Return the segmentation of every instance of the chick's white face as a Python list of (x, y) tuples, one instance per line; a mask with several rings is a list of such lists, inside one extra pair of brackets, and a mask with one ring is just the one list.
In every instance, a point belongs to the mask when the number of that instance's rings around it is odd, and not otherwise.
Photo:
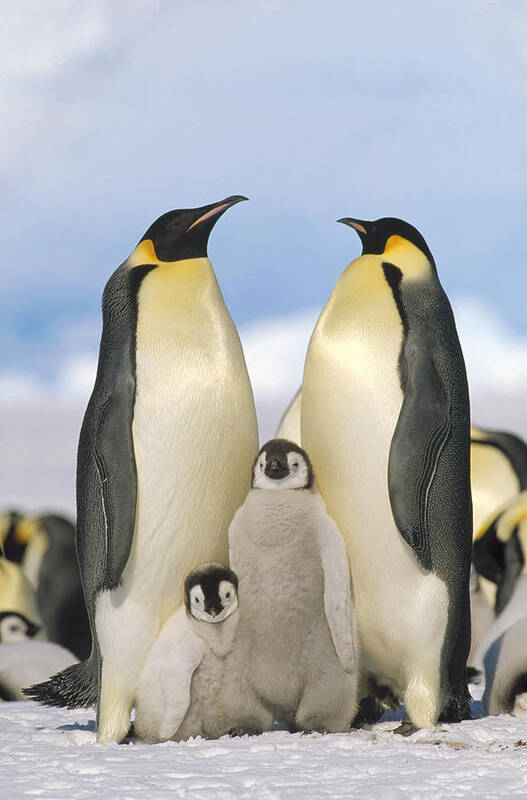
[(29, 633), (27, 624), (22, 618), (15, 614), (12, 614), (4, 617), (0, 622), (0, 642), (5, 643), (15, 643), (29, 640), (31, 638)]
[(217, 623), (222, 621), (232, 614), (238, 607), (238, 598), (237, 591), (233, 583), (227, 580), (221, 580), (214, 591), (209, 590), (207, 594), (199, 583), (190, 589), (189, 597), (190, 603), (190, 612), (193, 617), (199, 620), (211, 623)]
[(299, 489), (307, 487), (309, 480), (309, 468), (303, 456), (298, 451), (291, 451), (287, 453), (287, 465), (278, 463), (277, 459), (264, 450), (260, 455), (254, 469), (253, 487), (263, 489)]

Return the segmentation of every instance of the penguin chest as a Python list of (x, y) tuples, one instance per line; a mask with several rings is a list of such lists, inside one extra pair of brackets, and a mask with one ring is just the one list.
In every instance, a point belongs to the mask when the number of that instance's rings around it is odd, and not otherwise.
[[(183, 598), (183, 581), (189, 571), (203, 561), (227, 562), (228, 552), (227, 529), (234, 512), (242, 502), (249, 487), (251, 465), (257, 445), (254, 403), (239, 339), (219, 294), (205, 300), (199, 295), (182, 300), (175, 287), (168, 282), (166, 286), (148, 285), (140, 292), (136, 350), (136, 394), (132, 432), (137, 471), (136, 521), (132, 549), (123, 580), (134, 593), (146, 596), (163, 620)], [(156, 278), (156, 269), (142, 283)]]
[[(393, 518), (388, 491), (388, 461), (391, 442), (404, 398), (399, 379), (399, 358), (403, 341), (402, 321), (390, 289), (382, 290), (377, 286), (371, 301), (359, 291), (349, 294), (343, 307), (338, 303), (326, 308), (313, 335), (306, 360), (302, 406), (302, 442), (313, 461), (315, 474), (329, 513), (336, 521), (345, 541), (349, 557), (353, 588), (353, 599), (366, 663), (398, 683), (403, 665), (410, 660), (421, 615), (433, 614), (426, 632), (435, 640), (438, 631), (444, 632), (443, 598), (445, 586), (433, 575), (424, 575), (410, 548), (402, 538)], [(436, 624), (434, 606), (441, 611)]]
[[(349, 548), (353, 531), (357, 532), (353, 539), (366, 537), (368, 553), (375, 546), (371, 530), (372, 523), (386, 531), (383, 537), (390, 539), (395, 527), (389, 502), (387, 472), (390, 445), (403, 401), (398, 369), (403, 337), (402, 322), (390, 289), (386, 284), (386, 289), (375, 294), (373, 302), (360, 295), (356, 299), (353, 292), (343, 303), (328, 304), (314, 332), (306, 359), (302, 408), (302, 442), (313, 461), (316, 478), (330, 515), (335, 517)], [(378, 542), (381, 553), (386, 543)]]
[[(293, 492), (259, 492), (252, 490), (236, 520), (236, 531), (231, 530), (231, 557), (239, 578), (240, 625), (247, 650), (248, 672), (251, 685), (258, 695), (268, 703), (288, 712), (295, 708), (304, 685), (309, 649), (324, 612), (322, 565), (309, 503), (302, 509), (302, 498)], [(291, 496), (287, 499), (294, 507), (281, 506), (279, 494)]]

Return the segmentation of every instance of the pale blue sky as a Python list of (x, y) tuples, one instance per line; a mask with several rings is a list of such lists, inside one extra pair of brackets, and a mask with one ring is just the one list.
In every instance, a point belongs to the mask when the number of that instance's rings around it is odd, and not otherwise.
[(100, 293), (109, 274), (127, 256), (153, 219), (171, 208), (201, 205), (231, 194), (245, 193), (251, 200), (227, 213), (211, 236), (210, 256), (236, 323), (322, 306), (343, 267), (360, 252), (358, 238), (334, 221), (343, 215), (370, 219), (388, 215), (404, 217), (420, 228), (435, 255), (442, 281), (451, 297), (474, 296), (490, 303), (518, 334), (527, 333), (525, 231), (527, 204), (527, 7), (525, 2), (476, 0), (377, 0), (367, 3), (350, 0), (178, 0), (174, 2), (36, 2), (0, 3), (3, 23), (0, 38), (3, 122), (0, 132), (0, 165), (4, 202), (0, 242), (1, 272), (0, 335), (4, 344), (1, 367), (51, 375), (56, 360), (76, 352), (91, 352), (98, 345)]

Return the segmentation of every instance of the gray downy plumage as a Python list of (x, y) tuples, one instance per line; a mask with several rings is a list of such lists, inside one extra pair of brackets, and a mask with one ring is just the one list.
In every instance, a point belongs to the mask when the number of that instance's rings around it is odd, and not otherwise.
[(231, 654), (225, 701), (235, 708), (240, 685), (251, 690), (276, 718), (298, 729), (335, 732), (348, 730), (356, 712), (358, 672), (355, 623), (350, 597), (349, 572), (344, 545), (336, 525), (327, 513), (322, 499), (316, 490), (303, 488), (270, 490), (253, 488), (232, 521), (229, 532), (230, 561), (239, 578), (240, 615), (236, 647)]
[[(186, 608), (180, 607), (164, 625), (148, 656), (140, 678), (136, 697), (135, 734), (141, 741), (152, 743), (169, 740), (181, 741), (196, 736), (216, 738), (233, 730), (255, 733), (270, 728), (274, 718), (250, 690), (244, 692), (243, 685), (238, 686), (235, 705), (226, 702), (225, 686), (227, 677), (232, 667), (230, 658), (235, 648), (239, 611), (236, 595), (237, 578), (232, 571), (218, 564), (206, 564), (192, 572), (186, 579)], [(196, 576), (206, 598), (216, 592), (217, 612), (227, 610), (228, 617), (210, 616), (202, 606), (192, 607), (189, 596), (189, 579)], [(219, 598), (216, 591), (220, 580), (228, 580), (231, 593), (236, 598), (231, 610)]]

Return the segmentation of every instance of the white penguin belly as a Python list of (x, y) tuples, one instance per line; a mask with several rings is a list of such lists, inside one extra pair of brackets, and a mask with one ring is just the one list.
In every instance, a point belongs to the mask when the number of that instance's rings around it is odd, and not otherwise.
[[(126, 630), (119, 647), (134, 649), (134, 660), (140, 663), (161, 625), (182, 601), (185, 575), (204, 561), (228, 562), (228, 525), (249, 488), (252, 461), (257, 449), (257, 429), (252, 395), (239, 338), (221, 298), (209, 265), (212, 282), (192, 292), (172, 279), (167, 269), (158, 268), (146, 276), (140, 289), (136, 353), (136, 394), (132, 431), (137, 474), (136, 518), (132, 547), (119, 587), (111, 592), (103, 592), (97, 599), (97, 630), (102, 652), (115, 650), (120, 625)], [(210, 298), (203, 297), (203, 292), (217, 292), (216, 308)], [(136, 627), (137, 641), (130, 642), (129, 625)]]
[[(410, 548), (404, 541), (394, 522), (388, 492), (388, 460), (390, 445), (403, 400), (398, 371), (398, 362), (402, 339), (402, 324), (390, 291), (386, 291), (369, 306), (348, 304), (346, 324), (338, 331), (327, 332), (321, 324), (313, 335), (304, 375), (302, 442), (313, 460), (316, 476), (329, 513), (336, 521), (346, 542), (350, 563), (354, 604), (360, 631), (362, 653), (366, 666), (401, 691), (414, 679), (413, 663), (420, 674), (428, 668), (416, 663), (416, 652), (426, 654), (426, 660), (437, 670), (447, 619), (447, 592), (445, 584), (433, 574), (424, 574)], [(438, 674), (426, 682), (437, 684)]]

